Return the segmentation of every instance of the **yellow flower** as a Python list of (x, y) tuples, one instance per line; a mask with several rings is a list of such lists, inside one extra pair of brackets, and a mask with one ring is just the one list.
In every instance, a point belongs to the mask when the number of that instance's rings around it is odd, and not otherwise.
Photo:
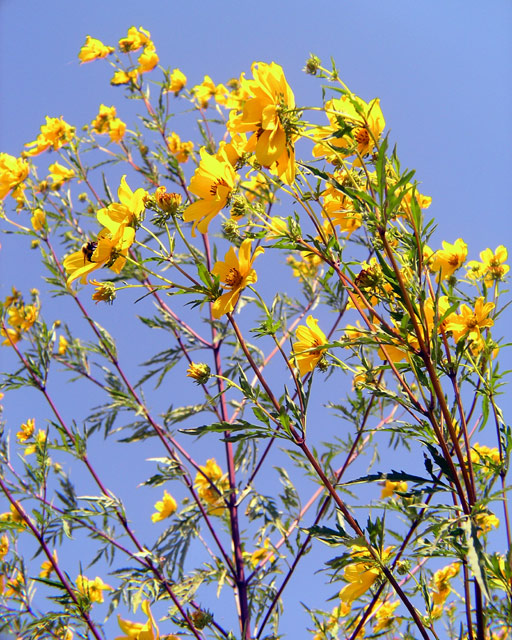
[[(346, 232), (348, 237), (362, 225), (362, 215), (354, 209), (353, 201), (347, 196), (332, 185), (328, 185), (323, 194), (322, 216), (331, 224), (340, 227), (341, 232)], [(327, 227), (330, 236), (333, 232)]]
[(302, 253), (300, 255), (300, 259), (296, 259), (293, 255), (288, 256), (286, 262), (291, 266), (292, 270), (293, 276), (301, 280), (315, 279), (317, 275), (319, 267), (322, 262), (322, 258), (316, 254), (312, 253)]
[(498, 528), (500, 522), (498, 518), (492, 513), (488, 512), (489, 513), (480, 513), (476, 515), (474, 519), (476, 524), (479, 529), (478, 534), (483, 533), (487, 533), (493, 528)]
[[(365, 593), (374, 583), (381, 573), (381, 569), (375, 562), (366, 547), (357, 546), (353, 546), (351, 554), (355, 560), (363, 560), (346, 566), (344, 570), (344, 577), (348, 584), (340, 591), (339, 596), (342, 602), (347, 603), (351, 603)], [(390, 554), (391, 549), (389, 546), (382, 554), (382, 561), (386, 560)]]
[(4, 595), (7, 599), (12, 596), (17, 596), (21, 595), (22, 587), (24, 586), (25, 582), (23, 574), (19, 571), (17, 569), (12, 578), (7, 581), (5, 586)]
[[(108, 228), (104, 228), (99, 234), (96, 242), (87, 243), (84, 248), (66, 257), (62, 263), (68, 273), (67, 286), (69, 287), (74, 280), (80, 278), (83, 285), (87, 282), (87, 276), (94, 271), (104, 266), (111, 268), (116, 273), (120, 273), (126, 261), (126, 256), (135, 236), (135, 230), (120, 223), (115, 231), (111, 232)], [(115, 226), (110, 222), (111, 226)]]
[(22, 424), (19, 431), (16, 436), (20, 443), (24, 443), (33, 436), (35, 429), (35, 418), (31, 418), (26, 421), (27, 422)]
[(34, 453), (39, 449), (43, 448), (46, 442), (47, 436), (45, 431), (39, 430), (36, 435), (34, 439), (34, 443), (27, 446), (24, 451), (24, 456), (30, 455)]
[(193, 94), (201, 109), (207, 109), (209, 100), (213, 97), (220, 104), (224, 104), (227, 96), (227, 90), (225, 86), (221, 84), (217, 85), (216, 86), (210, 76), (205, 75), (202, 84), (193, 88)]
[(117, 113), (115, 106), (108, 107), (103, 104), (101, 104), (99, 108), (98, 114), (95, 119), (91, 122), (91, 126), (96, 133), (101, 134), (108, 133), (109, 126), (109, 122), (116, 117)]
[(472, 261), (468, 262), (467, 266), (468, 270), (467, 277), (471, 279), (475, 279), (483, 277), (486, 287), (492, 286), (495, 282), (503, 280), (504, 276), (509, 272), (509, 265), (504, 264), (508, 257), (507, 249), (503, 245), (499, 245), (494, 252), (490, 248), (486, 249), (480, 253), (480, 258), (482, 262)]
[(122, 70), (117, 70), (114, 74), (110, 81), (110, 84), (115, 86), (119, 85), (128, 84), (132, 82), (136, 82), (138, 75), (137, 71), (135, 70), (130, 71), (126, 72)]
[(95, 286), (95, 291), (92, 296), (92, 298), (96, 303), (96, 304), (100, 301), (104, 301), (112, 304), (116, 296), (116, 292), (115, 285), (111, 282), (99, 282), (95, 280), (91, 279), (89, 283)]
[(109, 122), (109, 129), (108, 133), (112, 142), (120, 142), (124, 136), (126, 128), (126, 124), (119, 118), (115, 118)]
[(393, 497), (396, 491), (401, 492), (406, 492), (408, 487), (407, 482), (403, 481), (399, 481), (395, 482), (386, 480), (383, 488), (381, 494), (381, 498), (389, 498)]
[(190, 192), (199, 197), (197, 201), (192, 203), (185, 209), (183, 217), (186, 222), (193, 222), (192, 233), (194, 237), (196, 226), (200, 233), (206, 233), (212, 219), (227, 205), (232, 193), (236, 179), (236, 175), (232, 166), (225, 158), (209, 155), (204, 148), (200, 150), (201, 161), (191, 180), (189, 188)]
[[(327, 127), (316, 127), (310, 132), (317, 143), (312, 151), (315, 157), (326, 156), (329, 161), (334, 161), (340, 156), (349, 156), (357, 151), (358, 157), (354, 160), (353, 166), (361, 166), (360, 158), (372, 152), (385, 127), (385, 121), (380, 106), (380, 99), (375, 99), (367, 103), (357, 96), (347, 94), (338, 99), (333, 99), (325, 103), (325, 111), (330, 123)], [(352, 127), (350, 135), (339, 137), (340, 119)]]
[(96, 577), (94, 580), (90, 580), (85, 576), (79, 575), (76, 580), (76, 587), (78, 592), (84, 596), (88, 597), (91, 602), (104, 603), (104, 598), (103, 591), (113, 589), (109, 585), (105, 584), (100, 577)]
[(309, 315), (306, 320), (307, 327), (303, 326), (299, 326), (296, 331), (297, 342), (293, 344), (293, 355), (292, 362), (296, 361), (301, 377), (313, 371), (322, 358), (324, 351), (318, 348), (328, 344), (327, 338), (323, 332), (318, 326), (318, 320)]
[[(54, 570), (53, 564), (49, 559), (41, 564), (41, 570), (39, 574), (39, 577), (48, 579)], [(58, 558), (56, 550), (54, 550), (52, 556), (56, 564), (58, 562)]]
[(6, 197), (10, 191), (14, 191), (12, 195), (16, 198), (16, 193), (21, 193), (24, 185), (21, 185), (28, 175), (29, 171), (29, 166), (26, 160), (22, 158), (17, 158), (6, 153), (0, 153), (0, 200)]
[(51, 147), (54, 150), (58, 150), (63, 146), (69, 143), (74, 137), (75, 128), (66, 123), (62, 118), (51, 118), (46, 115), (46, 124), (41, 126), (40, 133), (35, 141), (25, 144), (26, 147), (36, 147), (23, 153), (27, 156), (34, 156), (39, 154)]
[(164, 489), (164, 494), (162, 500), (156, 502), (154, 506), (157, 511), (151, 516), (152, 522), (158, 522), (163, 520), (169, 517), (174, 514), (177, 509), (177, 503), (175, 499)]
[(426, 209), (431, 206), (432, 199), (431, 197), (423, 195), (416, 190), (415, 186), (409, 183), (406, 186), (407, 191), (403, 195), (400, 206), (402, 211), (408, 216), (411, 216), (412, 212), (412, 201), (414, 196), (420, 209)]
[(75, 177), (75, 173), (73, 169), (69, 169), (62, 165), (57, 162), (49, 166), (49, 171), (50, 173), (48, 177), (52, 180), (51, 188), (55, 190), (59, 189), (66, 181), (70, 180)]
[(99, 134), (109, 134), (111, 142), (119, 142), (123, 137), (126, 129), (126, 125), (122, 120), (118, 118), (115, 106), (108, 107), (102, 104), (101, 103), (98, 114), (91, 124), (94, 131)]
[(206, 465), (200, 467), (201, 472), (197, 473), (194, 481), (194, 485), (200, 498), (210, 506), (208, 513), (215, 515), (222, 515), (225, 508), (223, 493), (229, 490), (229, 482), (227, 474), (223, 474), (221, 469), (213, 458), (207, 460)]
[(182, 202), (182, 198), (181, 194), (175, 193), (167, 193), (165, 186), (159, 186), (156, 190), (154, 195), (157, 206), (164, 212), (173, 214), (177, 212)]
[(123, 175), (118, 190), (118, 195), (119, 203), (111, 203), (108, 207), (101, 209), (97, 212), (97, 216), (98, 222), (111, 231), (111, 233), (115, 233), (117, 225), (125, 225), (136, 226), (142, 217), (145, 209), (145, 201), (148, 196), (147, 192), (142, 188), (138, 188), (134, 193), (126, 182), (126, 175)]
[(128, 29), (127, 37), (120, 39), (118, 43), (120, 50), (124, 53), (126, 53), (139, 50), (141, 47), (146, 46), (151, 43), (150, 33), (141, 27), (140, 27), (138, 31), (136, 27), (133, 26)]
[(267, 537), (264, 541), (263, 545), (250, 554), (249, 560), (253, 567), (256, 567), (260, 561), (268, 557), (268, 561), (271, 562), (276, 558), (272, 552), (271, 554), (272, 548), (270, 545), (270, 541)]
[(7, 535), (3, 534), (0, 539), (0, 560), (4, 560), (3, 559), (7, 554), (9, 550), (9, 539)]
[(57, 351), (59, 355), (64, 355), (68, 349), (69, 343), (65, 336), (61, 335), (59, 337), (58, 345), (58, 349)]
[(232, 246), (225, 255), (224, 261), (217, 261), (212, 269), (212, 273), (220, 278), (223, 287), (229, 290), (216, 299), (211, 310), (214, 318), (219, 319), (222, 315), (232, 312), (238, 300), (243, 289), (249, 285), (257, 282), (257, 276), (256, 272), (252, 267), (254, 260), (265, 251), (262, 247), (257, 247), (251, 257), (251, 252), (252, 240), (247, 239), (242, 242), (237, 256)]
[(269, 240), (282, 237), (288, 235), (288, 225), (286, 220), (282, 218), (277, 216), (273, 216), (268, 219), (265, 224), (265, 228), (269, 231), (268, 232), (265, 238)]
[(490, 302), (484, 303), (484, 298), (480, 297), (476, 300), (474, 311), (465, 304), (461, 305), (461, 315), (453, 314), (447, 319), (446, 326), (446, 330), (452, 332), (455, 341), (457, 342), (463, 337), (467, 337), (473, 341), (479, 341), (481, 336), (481, 329), (493, 326), (494, 323), (492, 319), (487, 317), (494, 308), (494, 303)]
[(437, 280), (443, 280), (452, 276), (455, 271), (460, 268), (465, 261), (467, 256), (467, 244), (460, 238), (452, 244), (442, 241), (443, 249), (433, 252), (427, 247), (425, 247), (426, 258), (428, 259), (431, 270), (438, 273)]
[(168, 90), (175, 93), (176, 95), (186, 86), (187, 78), (178, 68), (173, 70), (170, 77), (170, 83), (168, 87)]
[(199, 384), (205, 384), (208, 380), (210, 376), (210, 368), (207, 364), (203, 363), (196, 363), (192, 362), (187, 370), (187, 377), (190, 377)]
[(485, 445), (480, 445), (476, 443), (471, 447), (470, 456), (473, 465), (477, 465), (482, 468), (488, 473), (492, 472), (491, 466), (496, 467), (502, 464), (498, 448), (491, 448)]
[(443, 605), (452, 590), (451, 587), (450, 580), (457, 575), (460, 569), (460, 563), (454, 563), (441, 569), (434, 573), (432, 581), (433, 583), (433, 587), (432, 600), (435, 605)]
[(169, 152), (176, 157), (179, 163), (183, 163), (187, 162), (194, 149), (194, 144), (192, 141), (182, 142), (179, 137), (177, 133), (173, 132), (167, 139), (167, 143)]
[(138, 61), (139, 65), (137, 70), (140, 74), (152, 71), (160, 61), (153, 44), (145, 46), (143, 53), (139, 56)]
[(105, 58), (115, 50), (114, 47), (104, 45), (101, 41), (88, 35), (85, 43), (82, 47), (78, 55), (78, 56), (82, 64), (88, 62), (98, 59)]
[(255, 153), (258, 163), (274, 172), (287, 184), (292, 184), (295, 178), (295, 160), (294, 143), (297, 137), (297, 121), (294, 95), (286, 80), (282, 67), (274, 63), (268, 64), (260, 62), (252, 64), (253, 80), (242, 80), (242, 86), (250, 97), (244, 103), (242, 113), (238, 114), (233, 109), (227, 126), (231, 133), (253, 132), (246, 145), (245, 151)]
[(400, 602), (398, 601), (392, 603), (386, 600), (380, 607), (377, 611), (375, 617), (378, 623), (375, 625), (374, 632), (378, 632), (389, 628), (395, 618), (393, 614), (394, 614), (395, 609), (399, 606)]
[(143, 601), (141, 606), (143, 611), (147, 618), (147, 623), (134, 622), (123, 619), (118, 615), (118, 624), (125, 635), (116, 638), (115, 640), (159, 640), (160, 638), (159, 630), (150, 609), (149, 600)]

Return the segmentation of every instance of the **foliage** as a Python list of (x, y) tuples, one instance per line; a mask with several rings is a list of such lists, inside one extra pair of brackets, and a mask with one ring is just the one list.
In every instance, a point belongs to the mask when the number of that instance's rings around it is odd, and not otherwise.
[[(321, 107), (298, 107), (280, 65), (260, 62), (223, 86), (207, 77), (189, 91), (184, 73), (161, 67), (148, 31), (132, 28), (115, 49), (89, 36), (79, 55), (83, 63), (106, 58), (114, 68), (113, 81), (140, 110), (137, 125), (122, 122), (115, 106), (101, 105), (91, 124), (81, 129), (51, 116), (19, 158), (0, 153), (0, 196), (4, 199), (3, 224), (39, 249), (48, 288), (25, 295), (15, 289), (1, 305), (1, 332), (13, 365), (1, 384), (6, 393), (43, 398), (50, 417), (28, 415), (19, 429), (2, 431), (0, 486), (9, 508), (1, 517), (0, 630), (22, 638), (109, 638), (98, 612), (133, 612), (117, 617), (124, 638), (277, 638), (287, 634), (281, 616), (291, 602), (291, 585), (309, 553), (319, 558), (313, 582), (325, 583), (324, 590), (306, 589), (301, 599), (314, 638), (506, 638), (512, 623), (512, 573), (506, 481), (512, 438), (497, 402), (503, 381), (498, 362), (500, 343), (491, 332), (503, 306), (500, 298), (508, 269), (506, 247), (482, 250), (480, 261), (469, 260), (463, 239), (432, 245), (433, 221), (424, 217), (431, 198), (421, 194), (412, 170), (402, 169), (396, 148), (391, 149), (379, 100), (363, 101), (313, 55), (304, 69), (323, 83)], [(154, 512), (143, 517), (129, 507), (133, 492), (152, 491)], [(123, 462), (121, 483), (114, 483), (108, 457), (114, 450)], [(143, 363), (137, 371), (124, 344), (128, 335), (132, 349), (142, 346)], [(135, 477), (149, 453), (152, 470), (137, 488)], [(66, 319), (51, 321), (52, 294)], [(47, 180), (37, 177), (44, 169), (43, 151), (51, 154)], [(195, 142), (184, 140), (194, 123), (198, 132)]]

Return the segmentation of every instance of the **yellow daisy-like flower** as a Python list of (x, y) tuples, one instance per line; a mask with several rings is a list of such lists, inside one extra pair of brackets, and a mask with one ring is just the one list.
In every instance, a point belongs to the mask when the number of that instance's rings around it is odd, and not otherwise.
[(0, 153), (0, 200), (5, 198), (11, 190), (16, 198), (16, 192), (22, 190), (23, 186), (22, 184), (28, 175), (29, 171), (29, 166), (26, 160), (4, 153)]
[(245, 151), (255, 153), (258, 162), (275, 173), (287, 184), (292, 184), (295, 178), (295, 159), (294, 142), (298, 138), (294, 95), (286, 80), (282, 67), (273, 62), (268, 64), (260, 62), (252, 64), (253, 80), (242, 79), (241, 84), (244, 90), (250, 97), (245, 100), (241, 115), (233, 109), (227, 126), (231, 133), (253, 132), (246, 145)]
[(446, 323), (446, 330), (452, 332), (455, 341), (458, 342), (461, 338), (466, 337), (473, 341), (479, 342), (481, 335), (481, 330), (485, 328), (493, 326), (494, 322), (488, 315), (495, 307), (494, 303), (490, 302), (485, 303), (483, 297), (479, 297), (476, 301), (474, 311), (466, 304), (461, 305), (461, 314), (451, 314)]
[(225, 475), (213, 457), (207, 460), (206, 465), (200, 467), (201, 472), (197, 473), (194, 481), (194, 485), (200, 498), (209, 505), (208, 513), (215, 515), (222, 515), (224, 511), (225, 507), (223, 496), (224, 493), (229, 490), (229, 481), (226, 473)]
[(123, 70), (119, 70), (114, 73), (114, 76), (110, 79), (110, 84), (114, 86), (133, 83), (131, 82), (136, 82), (138, 78), (138, 74), (136, 70), (132, 70), (127, 72)]
[(210, 76), (205, 75), (202, 84), (193, 88), (192, 92), (200, 108), (205, 109), (208, 107), (209, 99), (214, 98), (220, 105), (225, 103), (228, 91), (225, 86), (221, 84), (217, 85), (216, 86)]
[(204, 148), (200, 150), (201, 161), (190, 182), (189, 191), (200, 198), (185, 209), (183, 217), (186, 222), (193, 222), (192, 234), (194, 237), (196, 228), (202, 233), (207, 233), (210, 222), (228, 203), (236, 182), (236, 175), (232, 166), (225, 156), (214, 156), (207, 153)]
[(253, 567), (256, 567), (260, 561), (268, 557), (268, 561), (271, 562), (276, 558), (272, 552), (272, 548), (270, 544), (270, 539), (266, 538), (263, 543), (263, 545), (250, 554), (249, 561)]
[(95, 119), (91, 122), (91, 126), (94, 131), (99, 134), (103, 134), (108, 133), (109, 126), (109, 122), (116, 117), (117, 111), (115, 106), (108, 107), (102, 103), (99, 108), (98, 114)]
[[(67, 286), (69, 287), (73, 281), (79, 278), (82, 284), (86, 284), (88, 275), (94, 271), (104, 266), (108, 266), (116, 273), (120, 273), (126, 261), (126, 256), (135, 236), (135, 229), (123, 225), (118, 225), (114, 232), (105, 227), (98, 235), (97, 242), (89, 242), (80, 250), (66, 257), (62, 263), (68, 273)], [(111, 222), (111, 227), (116, 227)]]
[(145, 46), (143, 53), (139, 56), (138, 61), (139, 65), (137, 69), (138, 73), (143, 74), (151, 71), (155, 68), (159, 61), (159, 57), (156, 52), (153, 44)]
[(452, 244), (442, 241), (443, 249), (434, 252), (429, 248), (425, 246), (425, 253), (431, 270), (438, 273), (437, 280), (443, 280), (449, 278), (458, 269), (462, 266), (466, 259), (467, 255), (467, 244), (460, 238)]
[(327, 338), (323, 332), (318, 326), (318, 320), (309, 315), (306, 320), (307, 326), (299, 326), (296, 331), (297, 342), (293, 344), (293, 356), (292, 361), (297, 363), (301, 377), (313, 371), (322, 358), (324, 351), (320, 348), (328, 343)]
[(194, 143), (191, 141), (182, 141), (177, 133), (173, 132), (167, 139), (168, 149), (171, 154), (175, 156), (179, 163), (183, 163), (187, 162), (193, 151), (194, 147)]
[(69, 342), (65, 336), (61, 335), (59, 337), (57, 353), (60, 355), (64, 355), (68, 349), (69, 343)]
[(242, 242), (237, 256), (235, 250), (232, 246), (225, 255), (224, 261), (217, 261), (212, 269), (212, 273), (220, 278), (223, 287), (229, 290), (223, 294), (213, 303), (212, 312), (214, 318), (219, 319), (222, 315), (232, 312), (238, 300), (243, 289), (249, 285), (257, 282), (257, 276), (256, 272), (253, 268), (253, 261), (265, 251), (262, 247), (257, 247), (251, 256), (252, 240), (247, 239)]
[(486, 513), (480, 513), (476, 515), (474, 519), (476, 524), (479, 529), (478, 534), (484, 533), (488, 533), (492, 528), (498, 528), (500, 523), (499, 519), (493, 513), (490, 512)]
[(170, 83), (168, 86), (168, 91), (173, 92), (176, 96), (186, 85), (187, 81), (187, 77), (181, 72), (179, 68), (173, 70), (170, 77)]
[(118, 614), (118, 622), (119, 626), (125, 635), (117, 637), (115, 640), (159, 640), (160, 638), (159, 630), (157, 626), (151, 611), (149, 601), (143, 601), (141, 606), (143, 611), (147, 618), (146, 623), (134, 622), (123, 619)]
[(24, 443), (32, 437), (35, 431), (35, 419), (31, 418), (21, 425), (20, 430), (16, 435), (17, 438), (20, 443)]
[(406, 492), (408, 488), (407, 482), (403, 481), (398, 481), (394, 482), (392, 481), (386, 480), (383, 488), (381, 492), (381, 498), (389, 498), (393, 497), (396, 491), (402, 492)]
[(494, 252), (489, 248), (480, 253), (481, 262), (473, 261), (468, 262), (467, 267), (468, 270), (467, 277), (471, 279), (483, 278), (486, 286), (490, 287), (496, 282), (503, 280), (504, 276), (509, 272), (510, 267), (504, 264), (509, 256), (507, 250), (503, 245), (499, 245)]
[(8, 535), (4, 534), (0, 537), (0, 560), (2, 560), (7, 554), (9, 550), (9, 540)]
[(73, 169), (70, 169), (56, 162), (49, 166), (49, 174), (48, 178), (52, 181), (50, 186), (54, 190), (58, 190), (65, 182), (70, 180), (75, 177), (75, 173)]
[(167, 490), (164, 490), (164, 494), (162, 500), (156, 502), (154, 506), (157, 511), (151, 516), (152, 522), (158, 522), (163, 520), (169, 517), (175, 513), (177, 509), (177, 503), (173, 496), (168, 493)]
[(435, 605), (443, 605), (448, 597), (452, 590), (450, 582), (458, 573), (460, 569), (460, 563), (454, 563), (441, 569), (434, 573), (432, 581), (433, 585), (432, 600)]
[[(385, 122), (380, 105), (380, 99), (375, 99), (367, 103), (357, 96), (347, 94), (338, 99), (333, 99), (325, 103), (325, 111), (330, 123), (327, 127), (316, 127), (310, 132), (317, 143), (313, 150), (313, 156), (317, 157), (326, 156), (327, 160), (333, 162), (340, 156), (350, 156), (357, 152), (358, 156), (353, 162), (353, 166), (361, 166), (360, 158), (372, 152), (385, 127)], [(339, 137), (340, 119), (353, 127), (349, 135)]]
[(100, 577), (96, 577), (94, 580), (90, 580), (85, 576), (79, 575), (76, 580), (76, 588), (79, 593), (89, 598), (91, 602), (104, 603), (104, 598), (103, 591), (112, 589), (112, 587), (104, 583)]
[(104, 58), (116, 50), (114, 47), (104, 45), (101, 41), (88, 35), (85, 43), (82, 47), (78, 55), (81, 63), (84, 63)]
[[(53, 118), (46, 116), (46, 124), (41, 126), (40, 133), (35, 141), (25, 144), (25, 146), (30, 148), (23, 154), (27, 156), (34, 156), (39, 154), (51, 147), (55, 151), (67, 144), (73, 139), (75, 132), (75, 128), (66, 123), (62, 118)], [(29, 147), (35, 147), (32, 149)]]
[(101, 209), (97, 212), (97, 216), (98, 222), (111, 231), (111, 233), (115, 233), (117, 225), (128, 225), (132, 227), (136, 227), (144, 212), (145, 208), (145, 202), (148, 196), (147, 192), (143, 188), (139, 188), (134, 191), (128, 186), (126, 179), (126, 175), (123, 175), (117, 192), (119, 203), (111, 203), (108, 207)]
[[(41, 564), (41, 570), (39, 574), (39, 577), (48, 579), (54, 570), (53, 564), (49, 559)], [(52, 556), (55, 562), (58, 563), (58, 558), (56, 550), (54, 550)]]
[(141, 27), (138, 29), (134, 26), (128, 28), (127, 37), (120, 39), (118, 43), (120, 50), (125, 53), (136, 51), (143, 47), (144, 47), (151, 43), (151, 37), (149, 32)]
[(38, 430), (33, 443), (27, 446), (24, 451), (24, 456), (30, 455), (34, 453), (39, 449), (43, 448), (45, 444), (47, 439), (47, 433), (43, 430)]
[(391, 626), (393, 621), (395, 618), (394, 613), (395, 609), (399, 606), (400, 602), (399, 601), (391, 602), (385, 601), (378, 609), (375, 615), (377, 622), (373, 631), (378, 632), (387, 629)]
[[(357, 546), (353, 546), (351, 553), (354, 559), (358, 561), (345, 567), (344, 572), (344, 577), (348, 584), (339, 593), (340, 600), (345, 603), (351, 603), (365, 593), (374, 583), (381, 573), (381, 569), (374, 561), (366, 547)], [(382, 552), (382, 560), (384, 561), (389, 557), (391, 550), (391, 546)]]

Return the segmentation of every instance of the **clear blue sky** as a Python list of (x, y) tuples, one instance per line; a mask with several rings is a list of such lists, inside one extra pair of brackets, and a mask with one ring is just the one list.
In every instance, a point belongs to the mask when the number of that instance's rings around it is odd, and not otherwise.
[[(422, 192), (434, 198), (429, 212), (437, 221), (436, 243), (463, 237), (469, 248), (468, 259), (477, 259), (481, 250), (503, 244), (512, 249), (511, 210), (508, 196), (512, 166), (512, 4), (507, 0), (478, 1), (440, 0), (369, 0), (324, 2), (229, 1), (207, 2), (144, 2), (129, 0), (46, 0), (0, 0), (0, 150), (17, 156), (25, 143), (34, 140), (46, 115), (59, 116), (78, 127), (93, 120), (100, 103), (122, 105), (122, 89), (108, 86), (112, 68), (102, 61), (80, 66), (77, 55), (88, 34), (114, 46), (132, 24), (150, 30), (163, 66), (179, 67), (188, 76), (190, 85), (200, 82), (206, 73), (219, 83), (250, 69), (252, 61), (275, 61), (282, 65), (299, 104), (319, 103), (319, 84), (301, 71), (310, 51), (326, 62), (333, 55), (344, 81), (365, 101), (378, 96), (393, 140), (397, 142), (402, 165), (416, 169)], [(34, 286), (43, 287), (39, 274), (33, 272), (38, 263), (36, 255), (28, 255), (20, 271), (19, 252), (26, 248), (4, 235), (0, 255), (0, 298), (5, 298), (12, 284), (25, 291)], [(301, 637), (305, 622), (298, 605), (288, 624), (289, 637)], [(14, 427), (26, 416), (20, 406), (6, 403), (6, 412)], [(502, 323), (499, 335), (509, 331), (510, 323)], [(115, 463), (114, 475), (122, 472), (122, 464)]]

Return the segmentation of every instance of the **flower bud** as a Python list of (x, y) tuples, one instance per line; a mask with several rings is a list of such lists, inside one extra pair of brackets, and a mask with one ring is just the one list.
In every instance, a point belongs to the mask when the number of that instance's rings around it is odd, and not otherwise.
[(214, 620), (212, 614), (206, 611), (197, 610), (192, 612), (189, 616), (193, 624), (196, 629), (203, 629)]
[(312, 75), (316, 75), (322, 61), (314, 54), (310, 54), (310, 56), (306, 62), (305, 72)]
[(163, 212), (173, 214), (177, 213), (178, 209), (182, 202), (182, 196), (177, 193), (167, 193), (165, 186), (159, 186), (156, 190), (154, 195), (156, 204)]
[(209, 380), (210, 374), (210, 367), (205, 363), (191, 363), (187, 371), (187, 377), (191, 377), (197, 384), (205, 384)]

